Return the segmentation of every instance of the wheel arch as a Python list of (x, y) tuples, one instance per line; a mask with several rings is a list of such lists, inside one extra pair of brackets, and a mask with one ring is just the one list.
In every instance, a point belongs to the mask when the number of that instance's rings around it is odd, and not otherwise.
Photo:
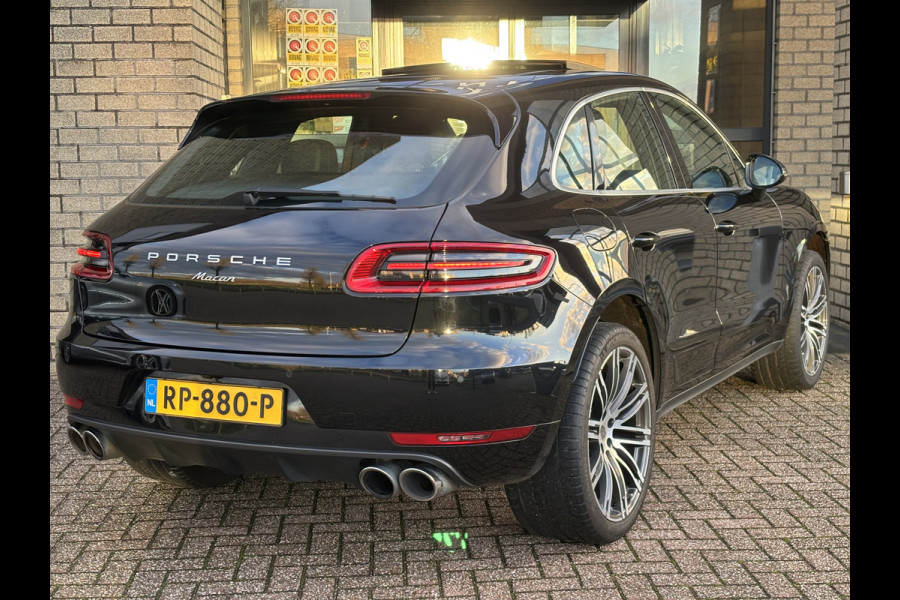
[(660, 387), (662, 379), (660, 338), (658, 325), (645, 299), (643, 288), (635, 280), (622, 280), (607, 288), (595, 302), (585, 322), (586, 324), (580, 336), (573, 355), (578, 359), (571, 362), (571, 372), (575, 372), (580, 366), (587, 341), (591, 336), (597, 324), (603, 322), (620, 324), (633, 332), (641, 344), (650, 362), (651, 372), (654, 381), (657, 407), (660, 401)]
[[(817, 252), (822, 258), (828, 274), (831, 274), (830, 248), (826, 232), (820, 229), (818, 229), (810, 235), (805, 244), (807, 249)], [(798, 261), (799, 259), (799, 253), (798, 254)]]

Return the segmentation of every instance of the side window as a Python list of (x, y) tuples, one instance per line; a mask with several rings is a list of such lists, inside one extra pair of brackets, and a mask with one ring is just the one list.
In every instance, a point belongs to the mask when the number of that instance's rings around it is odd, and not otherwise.
[(594, 190), (591, 160), (591, 150), (587, 120), (582, 108), (568, 125), (564, 134), (555, 166), (557, 183), (565, 189)]
[(692, 188), (717, 188), (739, 186), (741, 180), (738, 175), (742, 168), (736, 156), (729, 149), (724, 139), (700, 114), (675, 97), (656, 93), (654, 97), (672, 133), (689, 174)]
[(675, 187), (674, 176), (669, 166), (664, 147), (643, 100), (637, 92), (602, 97), (590, 104), (590, 126), (595, 168), (596, 189), (615, 190), (646, 190), (671, 189)]

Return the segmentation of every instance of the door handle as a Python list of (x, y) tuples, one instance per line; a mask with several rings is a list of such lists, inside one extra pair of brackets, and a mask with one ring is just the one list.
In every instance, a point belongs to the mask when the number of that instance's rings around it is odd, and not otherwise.
[(737, 224), (733, 222), (729, 221), (724, 221), (716, 225), (715, 230), (720, 233), (727, 236), (731, 235), (735, 232), (737, 228)]
[(646, 232), (635, 235), (631, 243), (634, 248), (649, 251), (660, 241), (660, 237), (656, 234), (651, 232)]

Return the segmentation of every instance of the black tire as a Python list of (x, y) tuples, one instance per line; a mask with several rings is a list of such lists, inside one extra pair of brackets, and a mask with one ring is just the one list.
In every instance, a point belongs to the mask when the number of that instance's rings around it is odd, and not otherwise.
[(134, 461), (125, 457), (126, 463), (139, 474), (157, 481), (181, 487), (192, 488), (205, 488), (222, 486), (234, 480), (238, 476), (225, 473), (215, 468), (199, 466), (177, 467), (160, 460), (150, 459), (139, 461)]
[[(582, 361), (576, 373), (554, 445), (543, 467), (530, 480), (505, 486), (510, 506), (521, 525), (530, 532), (567, 541), (600, 545), (607, 544), (624, 536), (636, 521), (647, 492), (653, 461), (656, 426), (656, 400), (649, 362), (644, 349), (635, 335), (627, 327), (610, 323), (599, 323), (587, 344)], [(606, 402), (609, 390), (618, 390), (621, 394), (612, 394), (613, 402)], [(625, 417), (616, 422), (614, 416)]]
[(792, 299), (792, 305), (783, 343), (779, 350), (760, 359), (750, 367), (750, 375), (756, 383), (776, 390), (802, 390), (811, 388), (819, 381), (824, 366), (828, 343), (828, 275), (823, 259), (818, 253), (807, 250), (798, 265)]

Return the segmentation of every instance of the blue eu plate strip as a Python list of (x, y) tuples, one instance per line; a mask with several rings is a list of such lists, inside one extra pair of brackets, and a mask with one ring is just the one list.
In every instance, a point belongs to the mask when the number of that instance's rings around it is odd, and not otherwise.
[(145, 401), (145, 412), (150, 413), (156, 413), (157, 391), (157, 379), (147, 379), (145, 382), (145, 391), (144, 395)]

